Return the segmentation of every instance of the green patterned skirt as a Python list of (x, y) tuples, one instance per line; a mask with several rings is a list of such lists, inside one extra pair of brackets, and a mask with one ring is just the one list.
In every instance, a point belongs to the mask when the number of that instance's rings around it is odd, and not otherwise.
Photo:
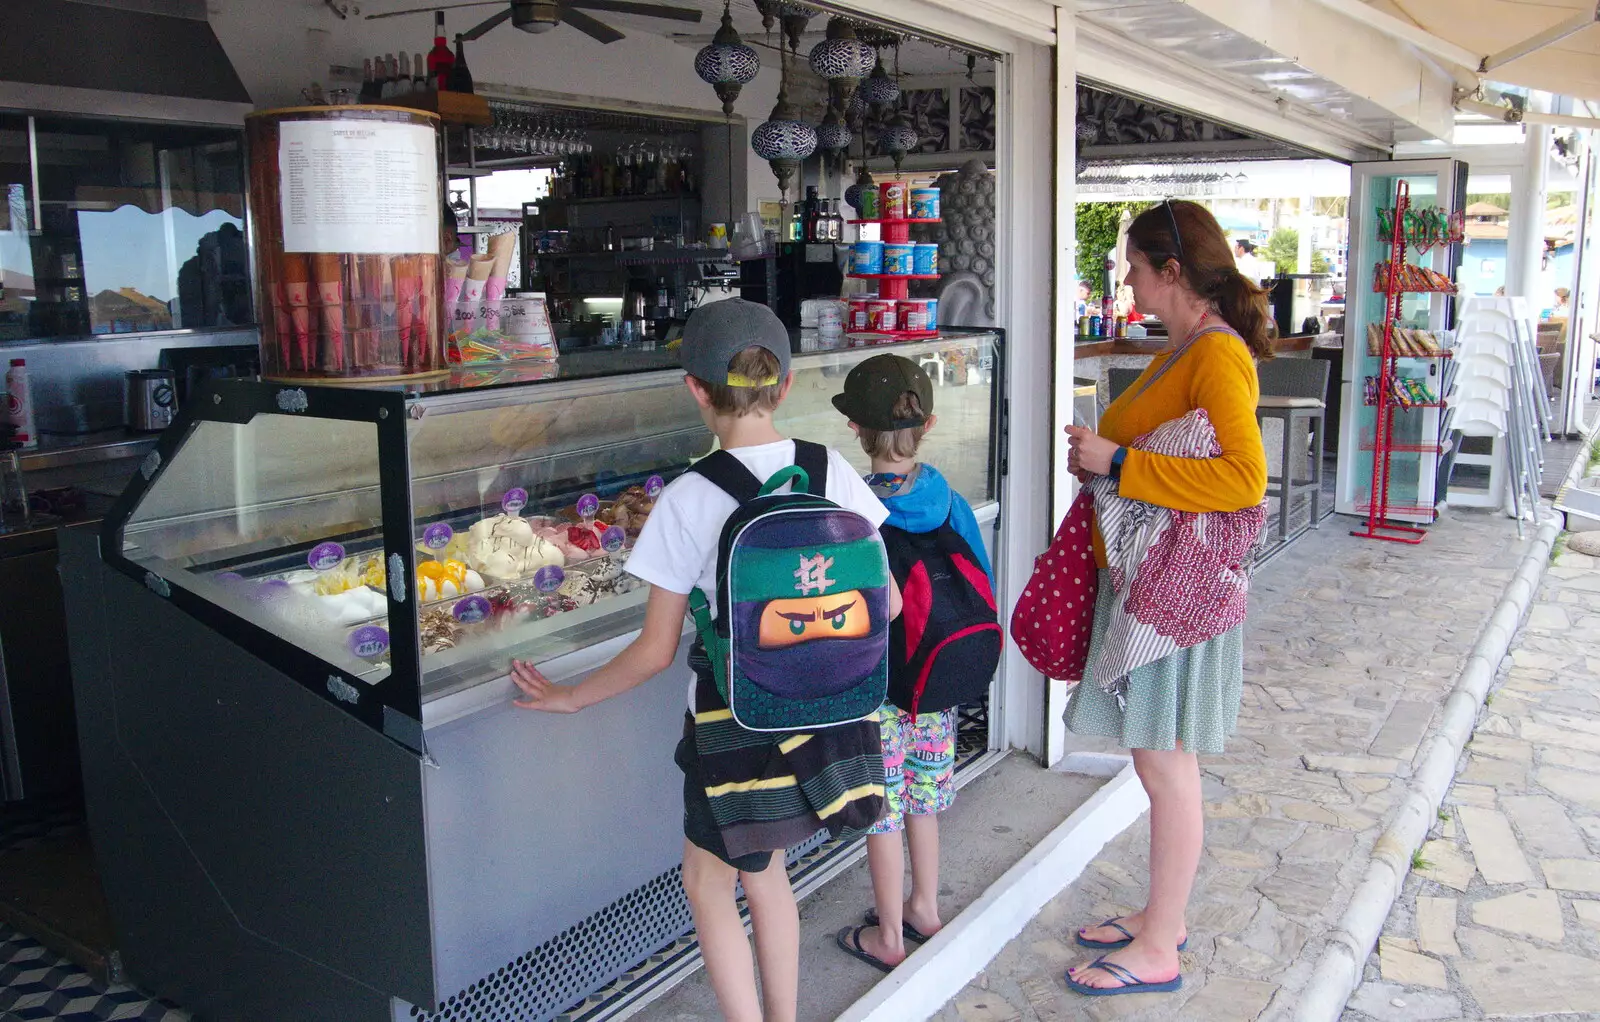
[(1180, 741), (1186, 751), (1205, 754), (1222, 754), (1227, 737), (1235, 731), (1242, 696), (1243, 626), (1134, 670), (1129, 677), (1125, 710), (1094, 681), (1094, 670), (1114, 597), (1107, 570), (1100, 570), (1094, 627), (1085, 679), (1074, 688), (1064, 712), (1064, 723), (1074, 733), (1114, 738), (1122, 747), (1132, 749), (1173, 750)]

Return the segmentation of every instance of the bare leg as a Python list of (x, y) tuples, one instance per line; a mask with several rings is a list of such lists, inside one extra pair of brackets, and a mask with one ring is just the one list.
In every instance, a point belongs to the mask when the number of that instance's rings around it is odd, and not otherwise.
[[(1134, 941), (1128, 947), (1104, 956), (1148, 982), (1163, 982), (1178, 974), (1178, 944), (1185, 933), (1184, 913), (1196, 873), (1203, 841), (1203, 808), (1197, 758), (1182, 749), (1172, 751), (1132, 750), (1136, 770), (1151, 802), (1150, 891), (1146, 909), (1140, 915)], [(1119, 981), (1102, 971), (1076, 966), (1073, 975), (1090, 986), (1117, 986)], [(1100, 937), (1099, 930), (1090, 935)]]
[(911, 863), (912, 893), (906, 904), (904, 918), (923, 934), (931, 936), (943, 928), (938, 906), (940, 856), (938, 818), (936, 814), (907, 815), (906, 824)]
[(682, 880), (690, 905), (705, 966), (724, 1019), (728, 1022), (763, 1022), (750, 947), (734, 896), (735, 869), (708, 852), (686, 840), (683, 863)]
[(752, 920), (760, 977), (765, 1022), (795, 1022), (797, 1011), (799, 922), (793, 891), (785, 868), (783, 851), (775, 851), (767, 869), (754, 873), (740, 872)]
[(898, 965), (908, 955), (903, 936), (904, 848), (900, 832), (883, 834), (871, 834), (866, 838), (869, 864), (879, 925), (863, 929), (859, 938), (861, 949), (890, 965)]

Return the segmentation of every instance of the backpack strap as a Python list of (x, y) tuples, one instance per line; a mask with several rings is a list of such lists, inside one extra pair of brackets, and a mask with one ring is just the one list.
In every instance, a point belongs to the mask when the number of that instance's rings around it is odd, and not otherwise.
[(825, 497), (828, 467), (828, 452), (825, 446), (807, 441), (795, 439), (795, 464), (806, 472), (808, 479), (807, 492), (814, 496)]
[(696, 462), (688, 469), (707, 479), (742, 505), (756, 498), (761, 491), (762, 483), (742, 462), (725, 450), (718, 449)]

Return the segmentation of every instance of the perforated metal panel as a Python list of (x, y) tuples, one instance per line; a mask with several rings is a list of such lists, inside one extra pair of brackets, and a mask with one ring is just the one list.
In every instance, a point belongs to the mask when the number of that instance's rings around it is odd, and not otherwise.
[(413, 1008), (410, 1017), (427, 1022), (546, 1022), (691, 930), (692, 920), (680, 879), (680, 868), (673, 868), (445, 1001), (435, 1013)]

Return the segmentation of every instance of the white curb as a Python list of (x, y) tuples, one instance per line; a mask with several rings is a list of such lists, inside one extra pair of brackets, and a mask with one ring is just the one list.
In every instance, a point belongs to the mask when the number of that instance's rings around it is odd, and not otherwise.
[[(1318, 958), (1312, 977), (1295, 1004), (1294, 1022), (1337, 1022), (1363, 976), (1364, 966), (1374, 948), (1411, 865), (1412, 856), (1424, 841), (1455, 775), (1456, 764), (1475, 727), (1477, 713), (1518, 628), (1532, 604), (1549, 563), (1552, 546), (1561, 529), (1562, 515), (1551, 510), (1524, 556), (1466, 662), (1442, 708), (1440, 724), (1423, 749), (1398, 812), (1376, 842), (1366, 874)], [(1583, 472), (1588, 446), (1600, 432), (1598, 427), (1569, 471), (1567, 485)]]
[(838, 1017), (837, 1022), (917, 1022), (931, 1017), (962, 990), (1051, 899), (1076, 879), (1107, 843), (1148, 810), (1148, 801), (1128, 758), (1117, 775), (1058, 826), (944, 928)]

